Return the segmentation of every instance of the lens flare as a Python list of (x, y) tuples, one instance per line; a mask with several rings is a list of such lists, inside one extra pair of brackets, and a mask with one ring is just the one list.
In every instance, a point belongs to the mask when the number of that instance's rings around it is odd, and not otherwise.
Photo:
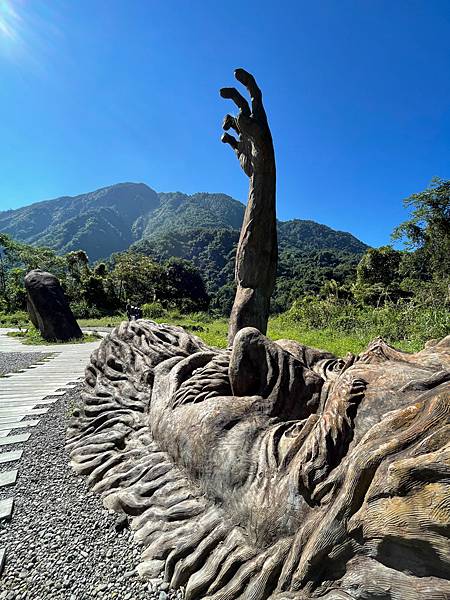
[(59, 26), (61, 19), (61, 14), (60, 10), (61, 4), (58, 0), (32, 0), (0, 0), (0, 64), (6, 62), (11, 63), (21, 70), (32, 68), (33, 72), (45, 74), (51, 56), (60, 56), (54, 51), (65, 34)]
[(13, 41), (18, 40), (21, 23), (21, 19), (10, 0), (0, 0), (0, 36)]

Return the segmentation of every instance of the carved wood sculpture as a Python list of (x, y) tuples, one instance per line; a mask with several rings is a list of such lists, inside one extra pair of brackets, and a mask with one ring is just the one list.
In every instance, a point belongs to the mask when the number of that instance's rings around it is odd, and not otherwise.
[(414, 354), (399, 352), (378, 338), (362, 354), (341, 359), (290, 340), (271, 341), (254, 327), (240, 328), (228, 350), (213, 349), (181, 328), (142, 320), (122, 324), (103, 340), (87, 368), (81, 405), (75, 412), (67, 437), (72, 463), (77, 472), (88, 475), (91, 487), (101, 495), (105, 506), (128, 516), (137, 542), (142, 545), (142, 561), (137, 570), (146, 578), (163, 574), (173, 587), (185, 586), (186, 599), (305, 600), (315, 598), (330, 600), (442, 600), (450, 598), (450, 488), (450, 336)]
[[(233, 148), (245, 173), (250, 178), (248, 200), (236, 253), (235, 277), (237, 289), (234, 303), (230, 317), (228, 341), (232, 343), (238, 331), (246, 326), (255, 327), (262, 333), (266, 333), (271, 297), (275, 283), (277, 264), (276, 197), (276, 168), (272, 138), (262, 100), (262, 94), (253, 76), (241, 68), (235, 71), (235, 78), (246, 86), (251, 97), (251, 110), (247, 101), (236, 88), (223, 88), (219, 91), (222, 97), (232, 99), (239, 109), (237, 118), (227, 114), (224, 119), (222, 141)], [(226, 132), (232, 128), (239, 136), (239, 140)]]

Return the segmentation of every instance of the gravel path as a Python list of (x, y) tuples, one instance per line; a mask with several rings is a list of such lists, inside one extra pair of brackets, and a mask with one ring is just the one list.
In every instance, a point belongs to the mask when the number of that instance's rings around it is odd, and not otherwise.
[(19, 468), (19, 477), (14, 489), (15, 507), (11, 523), (0, 524), (0, 545), (7, 548), (6, 566), (0, 582), (0, 600), (76, 600), (101, 599), (134, 600), (149, 599), (166, 600), (182, 598), (182, 594), (169, 589), (162, 579), (144, 582), (138, 578), (134, 570), (139, 561), (140, 549), (133, 545), (131, 533), (117, 514), (111, 514), (103, 508), (99, 497), (88, 490), (84, 477), (77, 477), (68, 465), (68, 458), (64, 450), (67, 416), (79, 391), (75, 388), (62, 397), (41, 420), (25, 448)]
[(48, 356), (46, 353), (38, 352), (0, 352), (0, 375), (4, 375), (8, 373), (16, 372), (22, 369), (24, 369), (44, 359)]

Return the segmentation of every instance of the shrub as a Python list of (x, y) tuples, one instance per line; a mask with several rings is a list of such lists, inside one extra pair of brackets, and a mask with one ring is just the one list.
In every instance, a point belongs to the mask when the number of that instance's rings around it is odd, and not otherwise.
[(168, 319), (170, 321), (178, 321), (183, 318), (183, 316), (178, 308), (172, 308), (168, 309), (166, 315), (163, 316)]
[(142, 305), (142, 313), (144, 318), (153, 319), (161, 318), (165, 316), (166, 312), (163, 306), (158, 302), (153, 302), (151, 303), (147, 303)]
[(0, 313), (0, 325), (6, 327), (23, 327), (28, 326), (30, 322), (28, 314), (24, 311), (16, 311), (11, 313)]
[(86, 300), (82, 299), (78, 301), (70, 303), (70, 307), (76, 319), (84, 319), (91, 318), (95, 319), (103, 316), (103, 313), (94, 305), (90, 305)]
[(343, 334), (352, 334), (362, 337), (383, 337), (389, 342), (407, 340), (421, 345), (429, 339), (442, 338), (450, 333), (450, 313), (447, 306), (425, 306), (416, 300), (400, 300), (395, 303), (387, 303), (380, 307), (365, 306), (345, 301), (332, 300), (328, 299), (324, 300), (314, 297), (304, 297), (294, 302), (290, 310), (285, 313), (285, 318), (289, 321), (297, 323), (307, 330), (328, 330)]

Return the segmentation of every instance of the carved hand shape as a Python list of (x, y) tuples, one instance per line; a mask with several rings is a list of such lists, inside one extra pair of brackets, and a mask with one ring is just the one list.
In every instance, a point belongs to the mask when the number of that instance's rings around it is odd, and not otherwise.
[[(246, 87), (251, 97), (251, 110), (247, 101), (235, 87), (221, 88), (220, 93), (221, 97), (233, 100), (239, 109), (239, 114), (235, 117), (229, 114), (225, 116), (223, 123), (224, 132), (221, 138), (222, 142), (230, 145), (236, 153), (242, 168), (248, 177), (252, 177), (257, 161), (264, 160), (267, 152), (273, 153), (273, 147), (271, 135), (262, 101), (262, 94), (253, 76), (243, 69), (237, 69), (234, 74), (236, 79)], [(227, 132), (232, 129), (239, 135), (238, 139)]]

